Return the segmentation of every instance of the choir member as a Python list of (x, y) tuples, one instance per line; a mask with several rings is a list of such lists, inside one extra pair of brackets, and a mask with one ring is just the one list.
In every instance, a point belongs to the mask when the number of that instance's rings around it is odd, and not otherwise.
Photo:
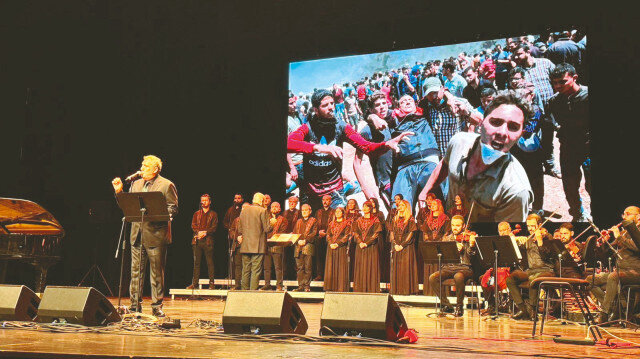
[(345, 209), (342, 207), (337, 207), (334, 212), (332, 221), (328, 225), (326, 233), (327, 249), (324, 277), (324, 291), (330, 291), (349, 292), (349, 273), (348, 248), (351, 236), (351, 222), (345, 218)]
[(411, 214), (411, 206), (408, 201), (402, 200), (399, 205), (389, 233), (392, 254), (391, 261), (391, 286), (390, 293), (404, 295), (416, 294), (418, 291), (418, 274), (414, 240), (417, 227), (414, 218)]
[[(444, 213), (444, 209), (441, 200), (433, 198), (429, 202), (429, 211), (427, 216), (422, 223), (420, 227), (422, 234), (422, 239), (419, 244), (422, 248), (426, 242), (433, 241), (442, 241), (442, 239), (450, 230), (450, 218)], [(437, 264), (423, 264), (424, 268), (423, 273), (423, 295), (433, 295), (434, 291), (428, 280), (431, 275), (436, 272), (438, 267)]]
[(345, 218), (349, 220), (354, 221), (359, 218), (361, 217), (361, 215), (359, 207), (357, 201), (354, 199), (349, 199), (347, 203), (346, 213)]
[(364, 202), (363, 209), (364, 216), (357, 219), (353, 225), (353, 236), (356, 243), (354, 273), (354, 291), (376, 293), (380, 292), (380, 283), (379, 254), (377, 242), (380, 238), (382, 230), (382, 225), (377, 217), (371, 214), (372, 204), (369, 202)]

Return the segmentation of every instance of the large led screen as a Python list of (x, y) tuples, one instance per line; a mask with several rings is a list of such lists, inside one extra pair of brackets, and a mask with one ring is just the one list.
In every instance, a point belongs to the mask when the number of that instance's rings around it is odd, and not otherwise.
[(414, 212), (434, 197), (440, 200), (447, 212), (468, 214), (473, 222), (524, 221), (529, 213), (538, 213), (559, 221), (583, 221), (590, 218), (590, 173), (588, 83), (588, 69), (584, 59), (587, 47), (584, 31), (567, 29), (563, 31), (397, 51), (304, 61), (290, 63), (289, 72), (287, 163), (289, 170), (286, 175), (287, 196), (298, 195), (301, 203), (309, 203), (313, 210), (321, 207), (323, 196), (330, 195), (332, 207), (343, 206), (352, 198), (359, 207), (367, 199), (375, 198), (383, 212), (390, 210), (399, 194), (414, 206)]

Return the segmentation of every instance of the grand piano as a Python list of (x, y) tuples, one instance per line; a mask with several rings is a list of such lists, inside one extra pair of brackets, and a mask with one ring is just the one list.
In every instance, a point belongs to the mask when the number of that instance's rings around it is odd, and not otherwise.
[(7, 267), (11, 261), (18, 261), (28, 263), (36, 268), (35, 291), (42, 292), (45, 285), (48, 269), (61, 259), (61, 241), (65, 233), (63, 227), (49, 212), (39, 205), (31, 201), (20, 199), (0, 198), (0, 283), (3, 283), (6, 275)]

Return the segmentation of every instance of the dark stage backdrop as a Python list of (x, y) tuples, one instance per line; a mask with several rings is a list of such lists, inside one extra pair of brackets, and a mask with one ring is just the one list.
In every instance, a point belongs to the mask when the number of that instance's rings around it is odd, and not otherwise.
[[(284, 187), (286, 106), (288, 62), (436, 45), (547, 31), (569, 24), (587, 26), (591, 85), (594, 178), (593, 215), (602, 228), (617, 223), (624, 205), (640, 203), (634, 176), (637, 164), (638, 102), (636, 96), (638, 43), (631, 10), (587, 7), (582, 2), (537, 2), (510, 8), (509, 1), (449, 3), (429, 1), (404, 2), (338, 1), (122, 1), (90, 0), (84, 1), (3, 1), (0, 5), (0, 118), (2, 138), (0, 142), (0, 196), (34, 200), (50, 210), (65, 227), (64, 260), (50, 270), (49, 284), (76, 285), (94, 262), (100, 265), (114, 291), (117, 286), (119, 265), (113, 258), (121, 222), (109, 180), (116, 176), (126, 176), (137, 169), (144, 154), (156, 154), (164, 160), (163, 175), (177, 183), (181, 210), (173, 225), (174, 243), (169, 247), (166, 288), (188, 286), (192, 269), (190, 220), (199, 203), (199, 195), (207, 191), (221, 220), (236, 191), (249, 197), (256, 189), (270, 194), (280, 202)], [(226, 275), (226, 238), (220, 226), (215, 252), (217, 278)], [(32, 285), (33, 270), (26, 265), (10, 264), (8, 282)], [(105, 290), (98, 281), (88, 283)]]

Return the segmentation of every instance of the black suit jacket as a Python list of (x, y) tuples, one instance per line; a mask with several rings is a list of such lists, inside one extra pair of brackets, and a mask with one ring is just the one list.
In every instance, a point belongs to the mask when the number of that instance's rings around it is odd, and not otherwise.
[[(130, 240), (132, 245), (137, 242), (139, 234), (141, 234), (142, 242), (145, 246), (154, 247), (166, 245), (172, 242), (170, 222), (145, 222), (142, 227), (140, 222), (132, 223)], [(163, 192), (167, 204), (169, 213), (173, 218), (178, 212), (178, 197), (176, 187), (170, 180), (158, 175), (151, 183), (147, 192)], [(130, 192), (143, 192), (144, 179), (139, 179), (131, 184)]]

